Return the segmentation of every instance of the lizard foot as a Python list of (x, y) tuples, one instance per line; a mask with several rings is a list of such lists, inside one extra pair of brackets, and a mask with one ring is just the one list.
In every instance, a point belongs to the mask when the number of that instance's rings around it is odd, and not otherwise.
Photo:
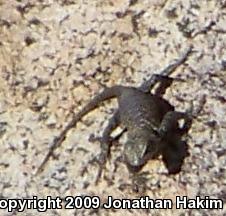
[(136, 173), (133, 175), (132, 180), (132, 188), (134, 192), (139, 193), (143, 193), (149, 188), (147, 184), (148, 181), (149, 183), (149, 179), (150, 180), (148, 176), (150, 175), (150, 173), (146, 171), (147, 172)]
[(95, 156), (88, 161), (82, 169), (81, 172), (82, 177), (85, 173), (87, 173), (89, 169), (87, 168), (91, 165), (96, 164), (98, 166), (98, 170), (96, 179), (95, 180), (95, 184), (97, 184), (102, 175), (102, 172), (104, 168), (105, 170), (105, 166), (108, 156), (108, 152), (102, 151), (98, 154), (100, 155)]

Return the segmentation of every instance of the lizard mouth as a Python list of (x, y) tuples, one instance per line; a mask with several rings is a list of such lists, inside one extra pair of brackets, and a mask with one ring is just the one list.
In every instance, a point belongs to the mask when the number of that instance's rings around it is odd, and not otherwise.
[(128, 163), (126, 163), (127, 167), (130, 172), (139, 172), (142, 168), (144, 165), (144, 164), (138, 166), (134, 166)]
[(152, 151), (150, 151), (147, 149), (141, 160), (140, 159), (139, 163), (134, 163), (134, 160), (133, 163), (127, 161), (127, 158), (126, 161), (127, 169), (128, 167), (129, 171), (134, 172), (139, 172), (147, 162), (148, 160), (153, 159), (157, 157), (158, 157), (159, 153), (159, 150), (158, 152), (156, 148), (156, 151), (153, 152), (153, 148)]
[(125, 158), (124, 159), (128, 169), (132, 172), (139, 172), (142, 168), (147, 162), (148, 160), (156, 158), (160, 153), (160, 146), (156, 143), (151, 142), (147, 147), (142, 154), (138, 154), (138, 152), (130, 151), (130, 153), (129, 155), (127, 151), (125, 154)]

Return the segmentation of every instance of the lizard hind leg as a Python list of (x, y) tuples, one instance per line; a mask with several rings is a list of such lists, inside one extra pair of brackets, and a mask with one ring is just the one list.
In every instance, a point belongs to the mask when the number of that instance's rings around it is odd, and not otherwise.
[[(141, 85), (138, 89), (144, 92), (149, 92), (159, 81), (164, 80), (168, 82), (168, 84), (165, 88), (159, 89), (159, 93), (156, 94), (163, 95), (166, 88), (172, 83), (170, 83), (170, 79), (169, 77), (168, 81), (164, 78), (162, 77), (166, 77), (166, 78), (174, 72), (180, 65), (184, 64), (189, 56), (193, 51), (193, 47), (191, 45), (182, 55), (182, 56), (175, 61), (170, 64), (165, 68), (162, 70), (157, 74), (152, 76)], [(164, 86), (163, 84), (162, 88)]]
[(160, 96), (164, 95), (168, 87), (170, 87), (170, 86), (172, 83), (174, 79), (167, 76), (160, 75), (154, 74), (153, 76), (156, 81), (156, 83), (160, 83), (159, 84), (156, 89), (155, 91), (155, 95)]
[(157, 85), (159, 85), (156, 87), (155, 94), (156, 95), (160, 97), (164, 95), (168, 87), (169, 88), (171, 86), (173, 81), (178, 81), (182, 82), (185, 80), (178, 78), (173, 78), (165, 75), (157, 74), (153, 74), (148, 87), (149, 87), (148, 90), (149, 91)]

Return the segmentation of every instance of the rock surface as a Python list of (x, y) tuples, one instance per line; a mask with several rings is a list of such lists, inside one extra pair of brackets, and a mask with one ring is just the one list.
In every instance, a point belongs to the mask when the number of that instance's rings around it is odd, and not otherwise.
[[(187, 196), (192, 199), (197, 196), (226, 199), (226, 105), (226, 52), (225, 1), (205, 0), (201, 1), (185, 0), (160, 1), (108, 0), (78, 1), (74, 0), (44, 1), (21, 1), (12, 0), (1, 2), (0, 13), (0, 168), (0, 178), (1, 198), (30, 198), (34, 196), (41, 198), (48, 196), (58, 197), (85, 195), (98, 195), (103, 201), (109, 196), (116, 198), (135, 198), (146, 195), (153, 199), (170, 198), (174, 200), (176, 196)], [(194, 122), (190, 131), (188, 141), (190, 155), (186, 158), (181, 173), (169, 176), (161, 160), (153, 160), (148, 162), (142, 170), (150, 172), (149, 189), (144, 193), (137, 193), (130, 188), (131, 176), (123, 163), (116, 160), (120, 155), (121, 145), (113, 145), (112, 156), (109, 160), (100, 182), (96, 186), (97, 165), (89, 165), (87, 171), (81, 176), (81, 171), (90, 159), (101, 150), (98, 142), (92, 143), (89, 138), (91, 134), (101, 135), (113, 108), (118, 105), (113, 101), (91, 113), (69, 133), (62, 146), (55, 151), (55, 157), (49, 161), (43, 173), (33, 176), (48, 150), (52, 141), (71, 118), (72, 110), (76, 112), (104, 87), (118, 84), (138, 86), (147, 78), (164, 68), (175, 59), (192, 43), (195, 51), (186, 63), (175, 71), (173, 77), (181, 77), (186, 82), (175, 82), (164, 96), (179, 110), (186, 110), (192, 100), (196, 108), (205, 95), (206, 101), (200, 114)], [(193, 210), (176, 208), (167, 210), (108, 210), (100, 209), (95, 212), (90, 210), (64, 210), (48, 210), (44, 215), (149, 215), (226, 215), (226, 210)], [(27, 210), (24, 215), (37, 215), (37, 210)], [(0, 215), (14, 215), (1, 210)], [(122, 136), (119, 143), (124, 141)]]

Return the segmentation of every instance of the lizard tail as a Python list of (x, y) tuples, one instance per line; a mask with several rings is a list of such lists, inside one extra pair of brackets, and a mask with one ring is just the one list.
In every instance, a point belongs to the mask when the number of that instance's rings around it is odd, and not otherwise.
[(120, 86), (112, 86), (114, 87), (106, 88), (99, 94), (92, 99), (83, 109), (74, 116), (73, 120), (69, 123), (68, 127), (70, 128), (75, 126), (76, 123), (81, 120), (83, 116), (84, 116), (91, 111), (97, 108), (100, 104), (102, 102), (109, 99), (120, 96), (121, 92), (121, 89), (126, 87)]
[(112, 86), (114, 87), (104, 89), (101, 93), (94, 97), (81, 111), (74, 115), (72, 119), (61, 132), (58, 137), (55, 138), (51, 146), (50, 147), (48, 152), (41, 164), (38, 168), (35, 174), (36, 175), (42, 171), (45, 165), (49, 159), (52, 155), (55, 149), (58, 148), (65, 139), (67, 133), (71, 128), (75, 127), (76, 123), (81, 120), (83, 116), (84, 116), (91, 111), (98, 107), (100, 103), (106, 100), (116, 97), (120, 96), (122, 88), (126, 88), (122, 86)]

